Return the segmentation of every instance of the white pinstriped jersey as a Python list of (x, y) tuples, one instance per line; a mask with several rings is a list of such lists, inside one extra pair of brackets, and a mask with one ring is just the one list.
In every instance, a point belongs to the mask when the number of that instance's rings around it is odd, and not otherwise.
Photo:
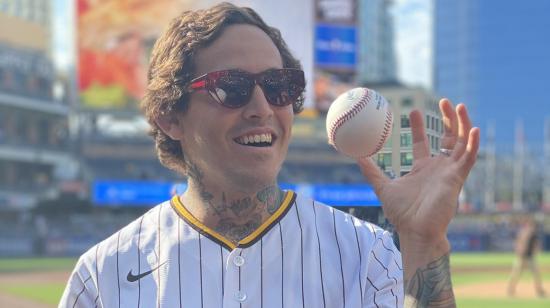
[(228, 308), (261, 307), (315, 307), (402, 307), (403, 295), (401, 255), (394, 245), (389, 233), (371, 224), (309, 199), (297, 197), (294, 192), (288, 191), (280, 208), (260, 227), (236, 246), (219, 234), (200, 223), (189, 213), (176, 197), (157, 206), (107, 239), (93, 247), (80, 258), (70, 278), (59, 307), (161, 307), (165, 308), (180, 307)]

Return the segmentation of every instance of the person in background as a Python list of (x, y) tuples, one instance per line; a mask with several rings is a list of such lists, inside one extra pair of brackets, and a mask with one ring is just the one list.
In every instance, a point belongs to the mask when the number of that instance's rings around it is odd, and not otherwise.
[(520, 276), (527, 265), (533, 274), (536, 292), (539, 297), (545, 297), (545, 292), (542, 283), (540, 272), (535, 257), (540, 248), (540, 243), (537, 232), (537, 223), (533, 217), (527, 217), (524, 221), (519, 231), (516, 239), (515, 250), (516, 258), (513, 266), (511, 275), (508, 286), (508, 292), (509, 296), (513, 296), (515, 293), (517, 283)]

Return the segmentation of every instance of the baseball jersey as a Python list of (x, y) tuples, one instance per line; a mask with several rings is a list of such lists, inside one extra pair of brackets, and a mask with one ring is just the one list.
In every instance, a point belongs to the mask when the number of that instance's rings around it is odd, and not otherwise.
[(279, 209), (255, 231), (235, 245), (215, 231), (207, 227), (190, 214), (177, 196), (155, 207), (136, 220), (82, 255), (70, 277), (59, 307), (187, 307), (200, 308), (289, 307), (333, 308), (350, 307), (401, 307), (403, 303), (403, 273), (400, 253), (396, 248), (389, 233), (372, 224), (360, 220), (348, 214), (299, 195), (288, 190)]

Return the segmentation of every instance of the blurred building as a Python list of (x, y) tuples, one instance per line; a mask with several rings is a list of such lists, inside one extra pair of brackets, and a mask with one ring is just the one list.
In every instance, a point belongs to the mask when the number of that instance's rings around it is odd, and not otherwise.
[(411, 171), (413, 162), (412, 137), (409, 114), (414, 109), (420, 110), (425, 116), (424, 121), (430, 149), (432, 154), (437, 154), (440, 148), (440, 139), (443, 132), (443, 126), (439, 110), (437, 97), (432, 93), (422, 88), (413, 88), (405, 86), (395, 82), (388, 83), (368, 84), (366, 86), (377, 91), (387, 99), (391, 106), (394, 118), (392, 133), (384, 147), (376, 156), (379, 166), (388, 173), (396, 176), (403, 175)]
[(315, 86), (315, 108), (322, 113), (326, 112), (336, 97), (340, 94), (352, 88), (357, 84), (385, 82), (397, 80), (396, 71), (396, 58), (394, 46), (394, 36), (393, 21), (390, 11), (393, 1), (389, 0), (317, 0), (315, 2), (316, 14), (314, 60), (315, 72), (314, 88)]
[(69, 107), (63, 95), (63, 87), (59, 82), (52, 62), (51, 49), (51, 0), (28, 0), (0, 1), (0, 67), (0, 209), (21, 209), (34, 206), (39, 199), (53, 188), (57, 172), (67, 167), (69, 159), (68, 128)]
[(361, 0), (359, 3), (359, 17), (357, 21), (359, 28), (359, 45), (357, 79), (358, 83), (384, 82), (397, 80), (396, 59), (394, 44), (394, 26), (392, 15), (389, 13), (394, 0)]
[(92, 187), (95, 181), (112, 180), (127, 180), (144, 181), (148, 180), (167, 181), (177, 181), (179, 176), (160, 164), (155, 152), (155, 146), (152, 138), (147, 135), (148, 124), (142, 117), (131, 112), (113, 111), (109, 113), (84, 113), (79, 115), (80, 121), (80, 141), (79, 148), (84, 177)]
[(543, 210), (550, 213), (550, 116), (546, 118), (545, 123), (544, 151), (544, 157), (542, 161), (543, 165), (543, 185), (542, 204)]
[(525, 126), (525, 142), (542, 153), (544, 118), (550, 114), (550, 103), (547, 89), (550, 66), (550, 40), (546, 39), (550, 28), (550, 2), (545, 0), (535, 0), (519, 2), (512, 0), (434, 0), (434, 20), (433, 24), (434, 42), (434, 68), (433, 83), (436, 93), (447, 96), (457, 102), (466, 102), (472, 111), (474, 123), (480, 126), (482, 132), (486, 131), (488, 121), (492, 119), (495, 126), (495, 140), (497, 152), (507, 151), (512, 153), (514, 140), (514, 125), (518, 119), (522, 119)]

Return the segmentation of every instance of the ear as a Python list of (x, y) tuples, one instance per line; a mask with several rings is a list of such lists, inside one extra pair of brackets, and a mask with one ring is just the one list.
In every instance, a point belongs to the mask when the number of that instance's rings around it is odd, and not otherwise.
[(174, 140), (181, 140), (183, 135), (183, 131), (179, 121), (177, 117), (173, 114), (169, 114), (165, 115), (161, 115), (156, 118), (155, 122), (164, 133)]

